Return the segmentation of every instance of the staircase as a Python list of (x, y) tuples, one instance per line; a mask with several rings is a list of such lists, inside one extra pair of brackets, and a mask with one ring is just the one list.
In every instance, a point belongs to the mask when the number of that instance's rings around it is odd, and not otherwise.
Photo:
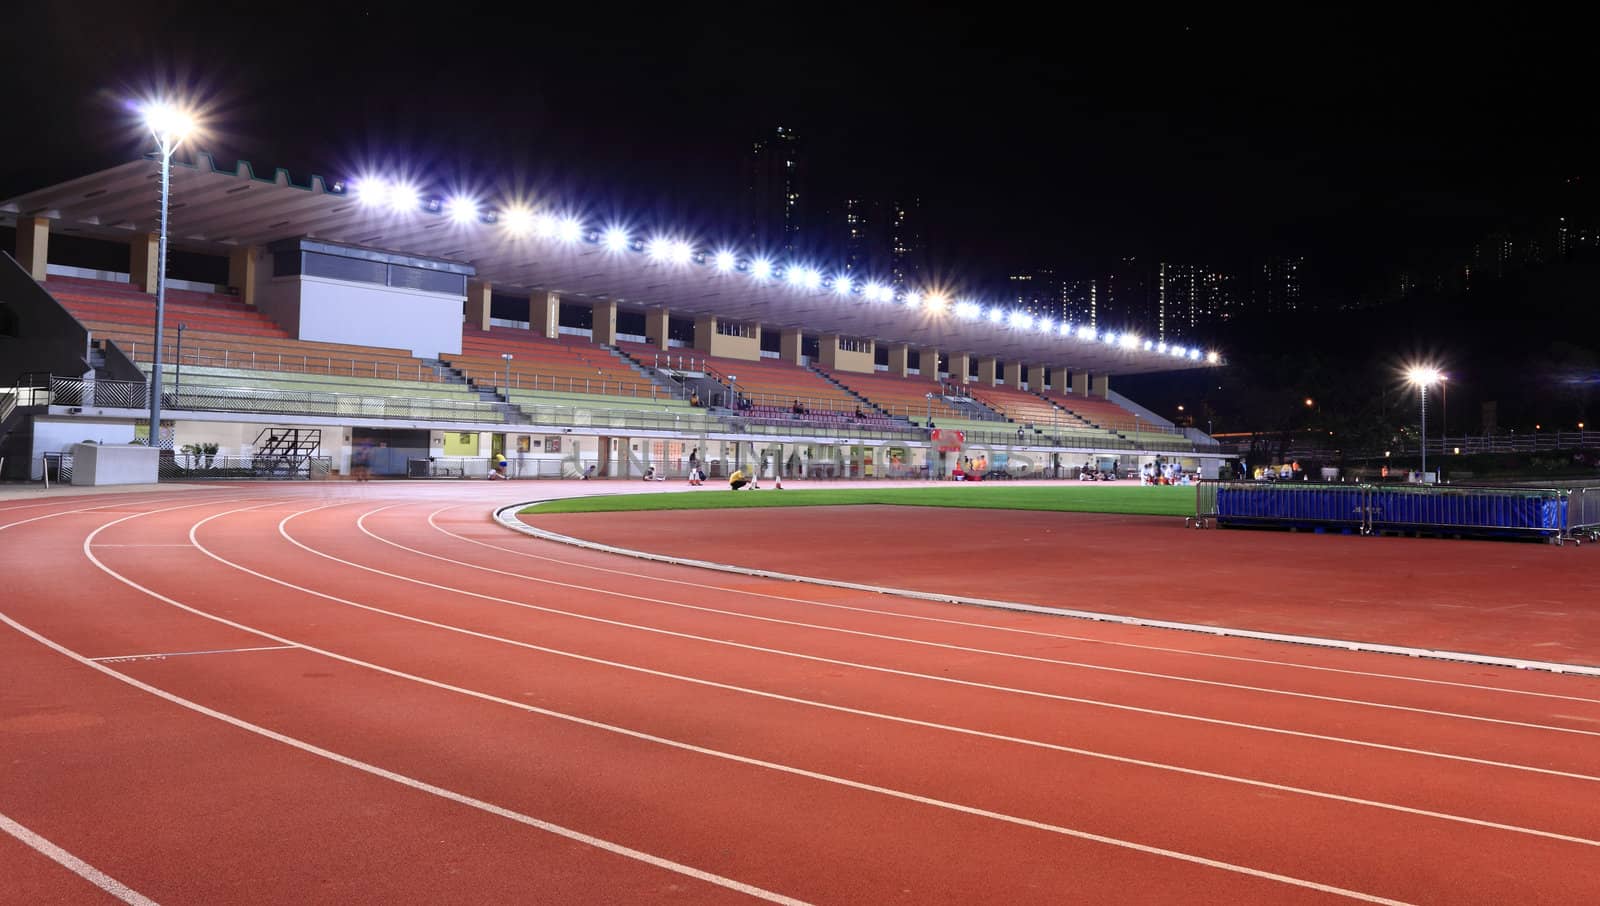
[(313, 460), (321, 446), (321, 429), (268, 427), (260, 432), (252, 445), (253, 452), (251, 468), (256, 477), (275, 478), (310, 477), (314, 470)]
[(665, 373), (654, 367), (648, 366), (623, 349), (615, 346), (602, 346), (635, 372), (668, 392), (670, 397), (686, 399), (693, 392), (697, 390), (701, 393), (702, 399), (706, 398), (705, 388), (698, 386), (693, 379), (673, 376)]
[(817, 374), (834, 386), (843, 391), (853, 398), (866, 405), (871, 412), (888, 417), (893, 417), (890, 413), (883, 409), (870, 399), (842, 383), (826, 372), (812, 364), (809, 369)]

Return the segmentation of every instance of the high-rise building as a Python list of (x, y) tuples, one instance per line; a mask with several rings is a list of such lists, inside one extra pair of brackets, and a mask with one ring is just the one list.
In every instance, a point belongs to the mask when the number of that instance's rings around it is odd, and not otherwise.
[(1033, 316), (1061, 320), (1065, 318), (1065, 302), (1062, 282), (1052, 269), (1043, 268), (1008, 276), (1007, 297), (1018, 308)]
[(1074, 324), (1094, 324), (1097, 320), (1100, 301), (1099, 294), (1099, 282), (1093, 279), (1063, 280), (1062, 287), (1062, 296), (1063, 306), (1061, 319)]
[(841, 245), (844, 271), (854, 277), (861, 278), (871, 274), (876, 264), (884, 259), (884, 243), (879, 241), (884, 231), (882, 205), (859, 196), (842, 199), (836, 230), (842, 241)]
[(774, 131), (753, 142), (744, 163), (744, 188), (746, 240), (754, 252), (791, 257), (804, 248), (807, 205), (810, 201), (804, 143), (793, 129), (778, 125)]
[(1260, 281), (1255, 294), (1255, 308), (1262, 312), (1272, 314), (1293, 312), (1302, 308), (1302, 270), (1304, 263), (1303, 256), (1269, 257), (1261, 266)]
[(890, 277), (896, 288), (921, 283), (925, 266), (925, 237), (923, 225), (922, 204), (920, 197), (915, 195), (907, 195), (891, 201), (889, 207), (888, 233), (890, 256)]
[(1103, 277), (1103, 294), (1096, 323), (1112, 329), (1155, 330), (1157, 317), (1155, 294), (1153, 292), (1154, 275), (1146, 259), (1129, 256), (1118, 260)]
[(1183, 334), (1204, 324), (1227, 320), (1236, 306), (1235, 281), (1231, 276), (1210, 267), (1161, 262), (1157, 270), (1157, 308), (1154, 328), (1160, 338)]

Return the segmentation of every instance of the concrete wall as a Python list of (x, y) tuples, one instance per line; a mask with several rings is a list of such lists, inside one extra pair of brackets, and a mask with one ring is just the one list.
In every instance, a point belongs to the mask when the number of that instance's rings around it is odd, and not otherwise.
[(155, 484), (158, 480), (159, 451), (147, 446), (83, 444), (73, 446), (72, 485), (77, 486), (90, 486), (136, 484)]
[(36, 283), (26, 270), (8, 255), (0, 255), (0, 318), (14, 321), (15, 336), (8, 336), (0, 330), (0, 384), (10, 387), (21, 374), (31, 372), (52, 373), (68, 377), (79, 377), (88, 372), (88, 332), (57, 302)]
[(839, 336), (825, 333), (819, 339), (819, 363), (824, 369), (862, 373), (876, 373), (874, 341), (866, 340), (863, 351), (846, 351), (839, 348)]
[(38, 481), (42, 476), (41, 456), (45, 453), (72, 453), (74, 445), (87, 441), (108, 444), (128, 444), (134, 440), (135, 430), (133, 422), (94, 419), (79, 417), (61, 417), (39, 416), (34, 421), (32, 446), (29, 469), (29, 477)]

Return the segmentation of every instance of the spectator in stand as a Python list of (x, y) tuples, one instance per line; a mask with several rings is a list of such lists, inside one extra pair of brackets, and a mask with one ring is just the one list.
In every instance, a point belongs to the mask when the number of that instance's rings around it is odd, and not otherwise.
[(738, 408), (742, 411), (747, 411), (752, 408), (752, 404), (748, 398), (740, 397), (738, 403)]
[(697, 392), (692, 390), (690, 400), (689, 400), (691, 407), (701, 407), (702, 402)]
[(798, 417), (806, 414), (806, 409), (802, 405), (798, 399), (795, 399), (793, 403), (792, 410), (793, 414)]

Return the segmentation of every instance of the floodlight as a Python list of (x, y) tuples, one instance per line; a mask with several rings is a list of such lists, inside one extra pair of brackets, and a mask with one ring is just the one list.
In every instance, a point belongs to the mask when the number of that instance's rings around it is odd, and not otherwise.
[(142, 107), (140, 112), (147, 127), (165, 144), (177, 144), (194, 128), (194, 122), (191, 116), (169, 103), (161, 102), (152, 102)]
[(479, 217), (479, 209), (476, 201), (469, 196), (454, 196), (444, 202), (443, 209), (448, 218), (454, 223), (461, 225), (466, 225), (476, 222)]
[(1022, 311), (1013, 311), (1009, 314), (1008, 321), (1011, 327), (1020, 328), (1028, 326), (1031, 321), (1031, 317)]
[(503, 215), (503, 221), (508, 232), (515, 237), (523, 237), (530, 233), (534, 225), (534, 216), (530, 210), (525, 207), (519, 205), (507, 208)]
[(563, 217), (557, 221), (555, 228), (555, 237), (563, 242), (572, 243), (580, 241), (584, 234), (582, 223), (576, 217)]
[(604, 247), (609, 251), (619, 253), (629, 249), (630, 238), (625, 230), (617, 227), (609, 227), (602, 233), (601, 240)]
[(420, 204), (420, 193), (414, 186), (403, 183), (395, 183), (390, 187), (387, 199), (387, 205), (390, 210), (400, 214), (416, 210)]
[(1069, 322), (1062, 322), (1059, 326), (1059, 334), (1064, 337), (1071, 337), (1075, 332), (1075, 326)]
[(750, 273), (753, 278), (759, 280), (766, 280), (771, 278), (773, 274), (773, 266), (771, 262), (764, 258), (757, 258), (752, 261), (750, 265)]
[(1124, 333), (1120, 339), (1120, 344), (1122, 348), (1131, 350), (1137, 347), (1139, 343), (1139, 339), (1138, 335), (1131, 333)]
[(1206, 361), (1211, 364), (1216, 364), (1220, 362), (1220, 355), (1215, 351), (1211, 351), (1206, 354)]
[(1152, 350), (1154, 346), (1153, 340), (1145, 339), (1142, 346), (1143, 350), (1148, 351)]
[(865, 285), (863, 292), (864, 297), (871, 301), (879, 301), (880, 293), (883, 288), (878, 284), (874, 282), (870, 282)]
[(1078, 339), (1083, 340), (1092, 341), (1096, 339), (1096, 329), (1090, 325), (1082, 325), (1076, 331)]
[(991, 307), (988, 311), (987, 315), (990, 322), (995, 323), (1000, 323), (1004, 317), (1004, 313), (999, 307)]
[(360, 180), (354, 184), (353, 189), (358, 200), (362, 205), (370, 207), (379, 207), (387, 204), (389, 196), (389, 185), (381, 179), (374, 178)]
[(733, 270), (736, 265), (736, 257), (731, 251), (723, 250), (715, 253), (713, 260), (715, 268), (721, 272), (727, 272)]
[(1168, 344), (1164, 340), (1158, 344), (1157, 349), (1159, 353), (1163, 354), (1167, 353), (1169, 348)]
[(1037, 320), (1035, 325), (1040, 332), (1048, 333), (1053, 331), (1055, 327), (1053, 319), (1047, 318), (1041, 318)]
[(848, 275), (840, 274), (835, 277), (833, 287), (835, 292), (841, 295), (849, 295), (853, 287), (853, 282)]
[(685, 265), (691, 262), (694, 254), (692, 245), (684, 240), (676, 240), (669, 243), (667, 251), (669, 261), (675, 264)]
[(1109, 331), (1100, 338), (1106, 343), (1112, 345), (1116, 345), (1119, 336), (1113, 331)]
[(1198, 360), (1200, 357), (1200, 351), (1196, 348), (1188, 348), (1187, 355), (1190, 360)]
[(1407, 370), (1407, 379), (1411, 384), (1419, 386), (1431, 385), (1440, 381), (1442, 376), (1436, 368), (1424, 366), (1413, 366)]

